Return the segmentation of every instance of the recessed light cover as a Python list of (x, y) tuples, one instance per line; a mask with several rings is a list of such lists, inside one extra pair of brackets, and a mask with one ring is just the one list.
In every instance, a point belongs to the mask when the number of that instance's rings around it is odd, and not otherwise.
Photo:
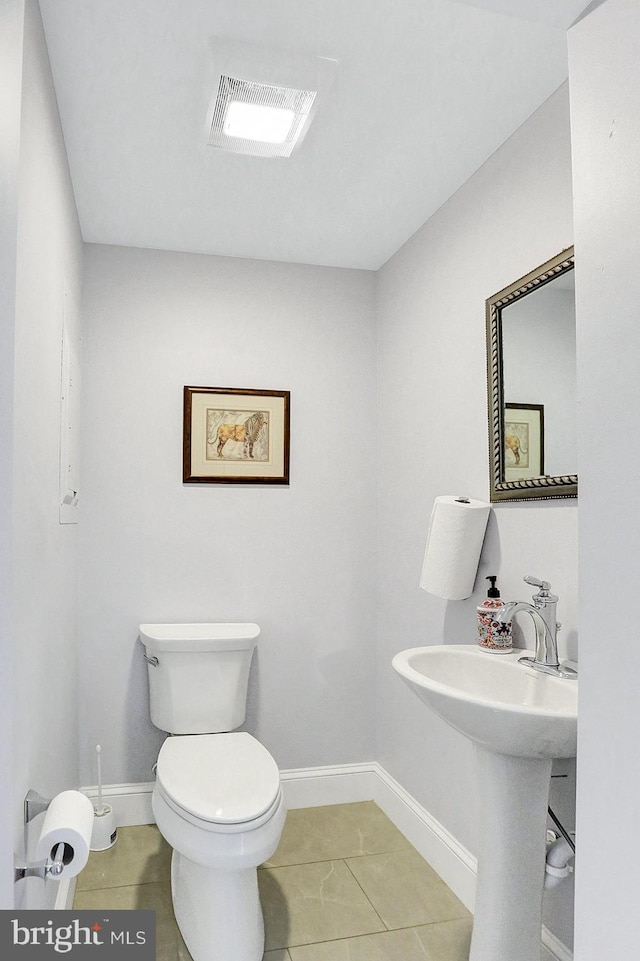
[(222, 74), (220, 78), (209, 138), (210, 145), (233, 152), (265, 157), (288, 157), (305, 132), (316, 95), (315, 91), (258, 83)]
[(227, 136), (237, 138), (275, 144), (284, 143), (292, 127), (295, 117), (294, 111), (290, 109), (260, 104), (254, 104), (233, 100), (228, 103), (224, 119), (223, 130)]

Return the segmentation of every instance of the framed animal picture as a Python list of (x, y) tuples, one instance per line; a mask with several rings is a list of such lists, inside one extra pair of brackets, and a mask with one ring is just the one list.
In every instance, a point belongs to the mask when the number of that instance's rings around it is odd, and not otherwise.
[(184, 386), (183, 467), (183, 483), (289, 484), (290, 406), (290, 391)]
[(504, 459), (505, 471), (505, 481), (512, 481), (544, 476), (544, 405), (506, 403), (504, 415), (505, 441)]

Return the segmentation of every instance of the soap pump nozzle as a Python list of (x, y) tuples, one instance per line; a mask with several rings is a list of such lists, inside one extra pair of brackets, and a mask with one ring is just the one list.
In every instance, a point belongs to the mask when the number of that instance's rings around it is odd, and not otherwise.
[(485, 578), (490, 581), (491, 585), (487, 592), (487, 597), (492, 598), (500, 598), (500, 592), (496, 585), (497, 576), (489, 576)]

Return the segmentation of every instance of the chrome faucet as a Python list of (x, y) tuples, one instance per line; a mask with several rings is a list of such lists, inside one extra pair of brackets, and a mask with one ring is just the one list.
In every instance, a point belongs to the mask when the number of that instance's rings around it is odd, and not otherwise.
[(534, 657), (526, 656), (519, 658), (519, 662), (524, 663), (538, 671), (565, 678), (577, 678), (577, 672), (570, 667), (560, 665), (557, 652), (557, 631), (560, 625), (556, 620), (557, 595), (551, 593), (549, 582), (528, 575), (523, 578), (526, 583), (539, 588), (538, 593), (532, 596), (533, 604), (521, 601), (506, 602), (501, 609), (495, 613), (495, 620), (501, 623), (511, 622), (515, 614), (521, 611), (527, 612), (531, 617), (535, 625), (536, 648)]

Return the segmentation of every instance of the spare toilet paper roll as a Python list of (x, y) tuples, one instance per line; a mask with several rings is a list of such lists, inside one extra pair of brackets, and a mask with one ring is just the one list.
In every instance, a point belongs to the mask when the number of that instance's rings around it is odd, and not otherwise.
[(94, 809), (90, 800), (83, 794), (78, 791), (68, 790), (57, 795), (50, 803), (45, 816), (36, 849), (35, 856), (38, 861), (53, 861), (59, 843), (65, 843), (63, 871), (54, 878), (59, 881), (76, 876), (86, 865), (89, 855), (94, 819)]
[(420, 585), (426, 591), (449, 600), (458, 600), (466, 598), (472, 594), (490, 510), (490, 505), (482, 501), (446, 495), (436, 497), (430, 520)]

